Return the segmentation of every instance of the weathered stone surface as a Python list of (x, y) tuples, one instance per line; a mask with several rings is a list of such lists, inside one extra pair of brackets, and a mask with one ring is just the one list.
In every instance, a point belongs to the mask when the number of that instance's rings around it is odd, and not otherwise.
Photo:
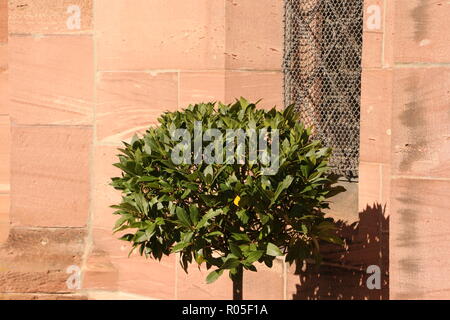
[[(92, 32), (92, 0), (34, 0), (30, 1), (16, 0), (9, 0), (9, 32), (13, 34), (60, 34), (83, 33)], [(70, 10), (70, 6), (76, 6), (79, 8)], [(2, 0), (3, 3), (8, 1)]]
[(9, 232), (10, 224), (9, 214), (10, 208), (10, 194), (0, 194), (0, 244), (1, 244), (7, 240)]
[(147, 259), (141, 256), (135, 251), (128, 257), (131, 247), (129, 243), (118, 240), (121, 234), (113, 234), (111, 228), (93, 228), (93, 250), (88, 260), (86, 278), (82, 289), (109, 290), (115, 289), (130, 294), (135, 294), (152, 299), (175, 299), (175, 255), (164, 257), (160, 262), (153, 259)]
[(0, 115), (0, 193), (9, 193), (10, 189), (10, 151), (11, 147), (10, 138), (11, 137), (10, 130), (10, 119), (8, 115)]
[(118, 289), (119, 275), (119, 271), (110, 260), (109, 253), (102, 250), (95, 249), (90, 255), (87, 261), (87, 265), (84, 271), (83, 276), (83, 288), (98, 290), (116, 291)]
[(87, 296), (78, 294), (50, 294), (22, 293), (16, 294), (18, 293), (0, 293), (0, 300), (87, 300), (88, 298)]
[(89, 165), (90, 147), (92, 140), (92, 129), (87, 127), (64, 127), (60, 126), (48, 127), (33, 126), (29, 127), (13, 127), (12, 134), (12, 142), (14, 146), (11, 154), (13, 166), (11, 170), (11, 220), (14, 224), (24, 226), (67, 227), (81, 227), (86, 225), (89, 209), (90, 176)]
[(226, 103), (233, 103), (236, 98), (244, 97), (250, 101), (255, 102), (262, 99), (258, 105), (259, 108), (271, 109), (275, 106), (279, 109), (283, 109), (283, 74), (280, 72), (244, 71), (226, 71), (225, 90), (225, 99)]
[(392, 115), (393, 81), (393, 74), (392, 70), (382, 69), (372, 69), (368, 70), (364, 70), (362, 74), (361, 95), (360, 138), (360, 161), (383, 163), (390, 163), (391, 157)]
[(8, 0), (0, 0), (0, 43), (5, 42), (7, 42), (8, 38)]
[(450, 14), (450, 3), (445, 1), (402, 0), (395, 1), (395, 17), (392, 19), (395, 24), (395, 36), (393, 40), (395, 44), (395, 62), (402, 63), (446, 63), (450, 62), (448, 42), (450, 44), (450, 27), (448, 23), (448, 18)]
[(388, 215), (391, 211), (391, 169), (390, 165), (378, 163), (374, 163), (360, 162), (359, 180), (358, 184), (359, 188), (358, 200), (360, 212), (363, 212), (368, 206), (379, 205), (386, 208)]
[(120, 154), (116, 146), (100, 146), (96, 145), (94, 152), (94, 170), (95, 172), (94, 181), (93, 206), (93, 211), (92, 224), (94, 227), (110, 231), (112, 230), (118, 217), (117, 215), (113, 215), (114, 209), (109, 206), (121, 203), (121, 192), (115, 189), (110, 185), (112, 177), (119, 177), (121, 174), (121, 170), (112, 164), (119, 162), (117, 155)]
[(381, 68), (383, 61), (383, 33), (367, 32), (363, 33), (363, 44), (362, 67), (365, 68)]
[(450, 289), (450, 275), (446, 266), (450, 258), (450, 205), (449, 198), (450, 182), (426, 179), (403, 178), (393, 180), (392, 186), (391, 241), (390, 258), (391, 290), (393, 299), (448, 299), (448, 293)]
[(10, 106), (9, 95), (8, 69), (8, 44), (0, 44), (0, 115), (8, 115), (10, 111), (9, 104)]
[[(248, 300), (284, 300), (284, 270), (283, 261), (279, 259), (274, 260), (272, 268), (268, 268), (265, 264), (254, 264), (258, 271), (257, 272), (245, 271), (243, 277), (243, 299)], [(224, 276), (229, 276), (225, 274)]]
[(186, 108), (189, 104), (193, 104), (203, 102), (211, 102), (224, 101), (225, 97), (225, 71), (209, 71), (205, 72), (181, 72), (179, 85), (180, 91), (180, 95), (179, 108)]
[(53, 293), (72, 292), (75, 290), (69, 288), (66, 282), (71, 275), (66, 269), (70, 266), (77, 266), (81, 268), (81, 259), (84, 249), (84, 243), (85, 231), (82, 229), (57, 229), (43, 228), (39, 229), (17, 228), (12, 228), (6, 243), (0, 246), (0, 293)]
[(224, 68), (225, 17), (225, 7), (222, 0), (159, 0), (155, 1), (135, 0), (131, 6), (128, 0), (100, 0), (95, 2), (96, 27), (98, 31), (98, 64), (100, 70), (123, 70), (174, 69), (207, 70)]
[(420, 68), (411, 67), (396, 70), (394, 76), (393, 116), (392, 125), (392, 168), (393, 174), (404, 175), (411, 175), (427, 177), (440, 177), (450, 178), (450, 114), (449, 110), (450, 102), (450, 69), (446, 67)]
[(174, 72), (166, 72), (153, 74), (146, 72), (107, 72), (101, 73), (97, 89), (97, 98), (98, 102), (96, 119), (97, 131), (97, 138), (100, 143), (113, 143), (120, 144), (121, 141), (129, 139), (137, 132), (143, 133), (150, 125), (157, 123), (157, 119), (164, 111), (173, 111), (177, 109), (178, 101), (178, 74)]
[(256, 5), (254, 1), (238, 0), (226, 0), (226, 67), (228, 69), (274, 70), (281, 70), (283, 49), (283, 1), (265, 0), (259, 0)]
[(232, 282), (226, 271), (218, 280), (211, 284), (206, 284), (206, 277), (213, 269), (208, 270), (204, 267), (198, 268), (195, 263), (190, 265), (187, 273), (182, 269), (180, 265), (177, 265), (177, 299), (184, 300), (182, 299), (203, 300), (210, 300), (215, 299), (224, 300), (228, 300), (232, 299)]
[(381, 174), (382, 172), (382, 164), (377, 163), (373, 163), (361, 162), (359, 168), (360, 168), (359, 177), (360, 178), (359, 185), (359, 207), (362, 211), (367, 205), (379, 204), (383, 203), (382, 198), (383, 183)]
[(398, 4), (394, 1), (385, 1), (385, 12), (384, 21), (385, 25), (384, 32), (384, 41), (383, 46), (384, 44), (383, 55), (383, 65), (386, 69), (394, 66), (394, 47), (396, 44), (394, 40), (396, 35), (396, 19), (395, 6)]
[(94, 73), (93, 39), (89, 36), (49, 36), (45, 37), (17, 36), (10, 37), (8, 46), (10, 51), (9, 74), (11, 93), (11, 115), (14, 122), (22, 124), (36, 124), (83, 125), (92, 124), (93, 117)]

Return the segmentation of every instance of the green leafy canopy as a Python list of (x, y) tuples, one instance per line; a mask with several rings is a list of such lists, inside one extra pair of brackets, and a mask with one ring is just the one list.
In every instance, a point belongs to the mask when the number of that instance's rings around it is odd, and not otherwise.
[[(189, 263), (205, 264), (208, 269), (215, 269), (207, 276), (207, 282), (213, 282), (228, 269), (231, 276), (240, 268), (256, 271), (255, 263), (263, 263), (270, 267), (277, 256), (285, 256), (286, 261), (291, 263), (298, 259), (320, 258), (318, 245), (320, 240), (340, 244), (341, 240), (336, 236), (333, 219), (325, 217), (323, 210), (329, 207), (329, 198), (343, 191), (342, 187), (336, 186), (337, 177), (330, 174), (328, 164), (331, 150), (311, 138), (311, 129), (304, 127), (298, 120), (297, 114), (292, 106), (281, 111), (257, 109), (256, 105), (242, 98), (231, 105), (211, 103), (192, 105), (182, 111), (168, 112), (161, 115), (158, 126), (149, 128), (142, 137), (135, 136), (130, 143), (124, 142), (124, 147), (120, 149), (119, 162), (114, 165), (122, 170), (121, 176), (112, 178), (112, 186), (122, 192), (122, 202), (112, 206), (119, 217), (114, 229), (123, 234), (121, 239), (132, 243), (132, 249), (138, 249), (140, 254), (157, 259), (179, 251), (181, 265), (187, 273)], [(191, 133), (192, 145), (194, 145), (194, 123), (201, 120), (203, 132), (211, 128), (218, 129), (225, 134), (226, 129), (279, 129), (279, 168), (275, 175), (262, 175), (264, 165), (255, 161), (250, 162), (248, 151), (244, 164), (174, 164), (171, 159), (171, 152), (179, 142), (171, 139), (171, 132), (176, 128), (185, 128)], [(203, 141), (203, 148), (212, 143)]]

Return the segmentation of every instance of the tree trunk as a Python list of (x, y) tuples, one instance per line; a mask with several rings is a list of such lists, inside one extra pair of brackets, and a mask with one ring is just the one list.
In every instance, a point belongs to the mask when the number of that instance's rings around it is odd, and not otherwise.
[(244, 267), (240, 266), (237, 268), (237, 272), (236, 274), (232, 276), (233, 288), (233, 300), (243, 300), (243, 268)]

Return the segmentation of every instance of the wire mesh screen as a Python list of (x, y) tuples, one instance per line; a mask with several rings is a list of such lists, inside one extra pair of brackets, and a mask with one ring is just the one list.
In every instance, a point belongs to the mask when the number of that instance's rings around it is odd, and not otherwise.
[(313, 127), (314, 135), (328, 146), (333, 148), (333, 155), (330, 163), (335, 173), (342, 175), (350, 180), (358, 177), (359, 151), (361, 77), (362, 36), (363, 26), (363, 0), (285, 0), (285, 46), (284, 61), (285, 105), (295, 104), (305, 125)]

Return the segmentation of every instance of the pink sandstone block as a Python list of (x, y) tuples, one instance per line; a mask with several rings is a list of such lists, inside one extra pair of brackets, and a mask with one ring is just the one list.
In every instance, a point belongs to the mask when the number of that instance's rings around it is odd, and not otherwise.
[(385, 20), (384, 37), (383, 60), (383, 67), (388, 68), (393, 67), (394, 63), (394, 45), (396, 45), (395, 40), (394, 42), (396, 20), (395, 15), (395, 11), (396, 1), (385, 1), (386, 8), (385, 11)]
[(89, 211), (89, 199), (90, 181), (89, 161), (92, 139), (92, 129), (85, 127), (42, 127), (38, 126), (28, 127), (22, 127), (12, 126), (12, 147), (11, 158), (14, 165), (11, 169), (11, 219), (13, 224), (23, 226), (60, 227), (82, 227), (86, 225)]
[(9, 99), (9, 93), (8, 70), (8, 44), (0, 44), (0, 115), (8, 115), (10, 110), (9, 105), (10, 104)]
[(10, 223), (9, 215), (10, 207), (10, 195), (8, 194), (0, 193), (0, 245), (6, 241), (8, 237), (9, 233)]
[(113, 165), (113, 164), (118, 162), (118, 158), (116, 155), (121, 154), (115, 146), (100, 146), (96, 145), (94, 151), (93, 167), (95, 172), (94, 177), (94, 187), (92, 203), (93, 209), (93, 226), (99, 228), (103, 228), (107, 230), (112, 230), (118, 217), (112, 213), (116, 210), (110, 207), (111, 205), (118, 204), (122, 201), (120, 190), (116, 190), (110, 185), (112, 177), (117, 177), (121, 176), (121, 170)]
[(261, 0), (256, 3), (252, 1), (238, 0), (226, 0), (226, 46), (225, 50), (226, 54), (226, 69), (233, 69), (272, 70), (281, 70), (283, 50), (283, 1), (273, 0)]
[(26, 2), (19, 0), (9, 0), (9, 34), (63, 34), (86, 33), (92, 31), (92, 0), (35, 0)]
[(11, 144), (10, 137), (11, 139), (10, 128), (10, 121), (9, 116), (2, 115), (4, 116), (0, 116), (0, 177), (0, 193), (9, 193), (10, 189), (10, 154)]
[(359, 178), (358, 187), (359, 191), (358, 196), (359, 208), (359, 212), (363, 212), (367, 207), (380, 206), (384, 209), (387, 216), (391, 211), (391, 168), (390, 164), (364, 162), (360, 162), (359, 171)]
[(180, 91), (180, 95), (179, 108), (186, 108), (189, 104), (193, 104), (203, 102), (211, 102), (224, 101), (225, 95), (225, 71), (210, 71), (206, 72), (181, 72), (179, 85)]
[(195, 263), (189, 266), (188, 273), (185, 272), (177, 261), (177, 299), (182, 300), (190, 299), (195, 300), (229, 300), (233, 298), (232, 286), (232, 282), (228, 275), (228, 271), (224, 272), (220, 278), (211, 284), (206, 284), (206, 278), (208, 274), (214, 270), (214, 267), (208, 270), (203, 266), (199, 269)]
[(394, 78), (393, 114), (392, 133), (392, 152), (393, 165), (392, 169), (394, 175), (411, 175), (433, 177), (450, 177), (450, 115), (449, 111), (450, 101), (450, 69), (443, 67), (435, 67), (431, 68), (402, 68), (395, 71)]
[(386, 205), (386, 210), (387, 214), (390, 214), (391, 206), (391, 200), (392, 178), (392, 168), (391, 164), (382, 164), (381, 167), (381, 183), (382, 181), (381, 190), (381, 203), (382, 205)]
[(0, 0), (0, 43), (7, 42), (8, 40), (8, 0)]
[(88, 300), (87, 296), (76, 294), (65, 293), (61, 294), (55, 294), (27, 293), (0, 293), (0, 300)]
[(0, 292), (25, 294), (32, 293), (36, 294), (45, 293), (75, 293), (76, 288), (68, 286), (67, 282), (71, 276), (76, 277), (76, 267), (81, 268), (82, 258), (85, 243), (84, 239), (86, 235), (84, 230), (71, 228), (45, 229), (11, 228), (9, 237), (6, 243), (0, 246)]
[(265, 264), (256, 264), (257, 272), (245, 271), (243, 278), (243, 298), (246, 300), (284, 300), (284, 294), (283, 261), (276, 259), (273, 263), (272, 268), (268, 268)]
[(258, 105), (259, 108), (270, 109), (275, 106), (281, 110), (283, 107), (283, 74), (280, 72), (245, 71), (226, 71), (225, 94), (225, 99), (226, 103), (233, 103), (236, 98), (244, 97), (251, 102), (255, 102), (261, 99), (263, 100)]
[(448, 299), (448, 293), (450, 289), (450, 276), (445, 266), (450, 257), (450, 218), (448, 214), (450, 207), (448, 200), (448, 190), (450, 190), (450, 182), (424, 179), (395, 179), (392, 186), (393, 206), (390, 228), (390, 294), (392, 299)]
[(100, 70), (188, 69), (193, 70), (219, 69), (224, 67), (224, 48), (225, 34), (224, 19), (225, 7), (222, 0), (188, 0), (184, 1), (170, 0), (158, 0), (154, 1), (136, 0), (130, 6), (128, 0), (100, 0), (95, 2), (96, 29), (98, 33), (98, 62)]
[(358, 184), (359, 190), (358, 198), (360, 211), (364, 210), (368, 205), (371, 206), (375, 204), (382, 204), (382, 165), (377, 163), (372, 163), (360, 162), (359, 169), (359, 180)]
[(113, 264), (118, 268), (120, 277), (118, 284), (119, 291), (135, 294), (139, 294), (152, 299), (161, 299), (170, 300), (175, 299), (175, 256), (165, 257), (160, 261), (152, 259), (147, 259), (137, 255), (130, 259), (127, 253), (120, 258), (113, 258)]
[(109, 143), (120, 144), (120, 141), (129, 139), (137, 132), (143, 133), (150, 125), (154, 125), (161, 114), (166, 111), (173, 111), (177, 109), (178, 101), (178, 74), (174, 72), (155, 73), (141, 72), (104, 72), (100, 74), (97, 90), (97, 112), (96, 116), (97, 134), (97, 140), (101, 143)]
[(92, 124), (93, 112), (94, 76), (93, 42), (91, 36), (51, 36), (47, 37), (15, 36), (10, 38), (9, 46), (10, 54), (10, 66), (11, 106), (12, 118), (14, 122), (22, 124), (62, 124), (67, 125)]
[(383, 34), (378, 32), (363, 32), (363, 40), (362, 63), (362, 68), (381, 68), (383, 63)]
[(129, 258), (128, 255), (131, 248), (129, 243), (118, 240), (120, 234), (112, 234), (111, 228), (93, 228), (93, 252), (100, 252), (101, 258), (101, 264), (98, 263), (100, 259), (90, 259), (91, 265), (87, 265), (90, 273), (93, 269), (97, 272), (103, 272), (103, 282), (98, 281), (98, 279), (92, 279), (85, 284), (85, 288), (99, 288), (99, 286), (114, 287), (123, 292), (142, 295), (154, 299), (175, 299), (175, 256), (164, 257), (161, 261), (150, 259), (146, 259), (140, 256), (136, 250)]
[(450, 14), (450, 3), (446, 1), (399, 0), (395, 2), (395, 34), (394, 38), (395, 46), (395, 62), (400, 63), (446, 63), (450, 62), (450, 50), (448, 44), (450, 41), (450, 26), (446, 22)]
[(89, 290), (118, 291), (119, 271), (113, 264), (110, 260), (108, 253), (94, 248), (94, 252), (91, 252), (88, 258), (86, 267), (83, 274), (83, 288)]
[(360, 137), (360, 157), (361, 161), (384, 163), (390, 163), (391, 151), (390, 149), (392, 128), (391, 124), (392, 94), (392, 71), (384, 69), (376, 70), (363, 70), (362, 74), (361, 95)]

